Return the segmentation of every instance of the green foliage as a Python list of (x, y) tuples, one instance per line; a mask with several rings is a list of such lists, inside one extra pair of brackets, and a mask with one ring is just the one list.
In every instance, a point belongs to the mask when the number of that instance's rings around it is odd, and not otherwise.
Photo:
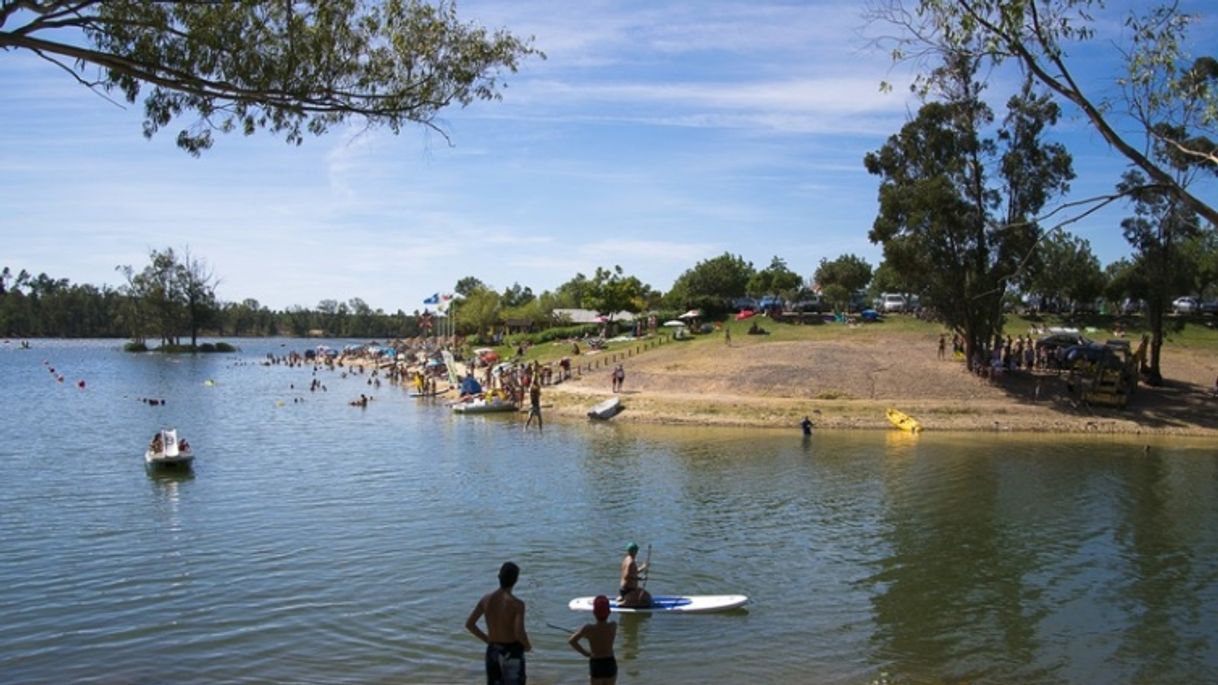
[(621, 266), (616, 266), (611, 270), (598, 267), (585, 296), (587, 304), (600, 314), (610, 318), (622, 311), (637, 313), (647, 306), (650, 287), (644, 284), (636, 276), (626, 276)]
[[(24, 49), (64, 68), (90, 87), (120, 94), (134, 104), (146, 87), (144, 133), (148, 138), (187, 111), (199, 117), (176, 137), (179, 147), (196, 156), (213, 145), (212, 131), (252, 133), (263, 128), (284, 136), (289, 143), (300, 144), (306, 131), (317, 136), (352, 117), (372, 126), (384, 126), (396, 134), (405, 123), (417, 123), (442, 133), (435, 120), (444, 107), (500, 98), (502, 72), (515, 72), (521, 59), (540, 54), (527, 40), (459, 21), (454, 3), (430, 3), (414, 0), (307, 0), (291, 2), (234, 1), (230, 2), (146, 2), (142, 0), (87, 0), (71, 3), (3, 3), (0, 15), (0, 50)], [(63, 30), (82, 33), (86, 41), (60, 41)], [(101, 70), (100, 82), (94, 82), (93, 69)]]
[(464, 297), (468, 297), (477, 291), (487, 289), (488, 286), (479, 279), (473, 276), (467, 276), (458, 280), (453, 291), (458, 295)]
[(1101, 270), (1099, 260), (1092, 252), (1088, 241), (1063, 232), (1056, 232), (1040, 242), (1033, 254), (1035, 266), (1024, 272), (1023, 290), (1030, 293), (1077, 302), (1085, 302), (1093, 300), (1104, 293), (1107, 282), (1106, 274)]
[(124, 344), (123, 348), (125, 352), (140, 353), (149, 351), (145, 342), (130, 341)]
[(500, 321), (501, 308), (500, 295), (494, 291), (484, 287), (470, 292), (456, 309), (456, 317), (458, 329), (471, 334), (482, 335), (492, 326)]
[(692, 307), (704, 309), (709, 315), (726, 311), (730, 300), (746, 295), (749, 282), (755, 272), (753, 265), (742, 258), (725, 252), (722, 256), (699, 262), (679, 276), (665, 299), (667, 305), (675, 309)]
[(942, 100), (922, 105), (914, 119), (880, 149), (864, 158), (868, 171), (883, 178), (879, 192), (879, 212), (869, 237), (884, 247), (885, 265), (895, 271), (901, 281), (920, 286), (914, 291), (929, 298), (948, 327), (960, 331), (965, 338), (970, 364), (975, 347), (992, 339), (1002, 328), (1002, 298), (1039, 236), (1034, 218), (1050, 195), (1065, 191), (1072, 174), (1069, 155), (1061, 147), (1042, 142), (1044, 127), (1056, 120), (1056, 109), (1026, 86), (1008, 105), (1008, 114), (994, 139), (983, 138), (981, 132), (989, 127), (994, 117), (980, 97), (982, 85), (976, 81), (977, 59), (965, 53), (949, 55), (935, 73)]
[(1198, 222), (1196, 214), (1174, 195), (1161, 189), (1150, 188), (1140, 172), (1132, 170), (1125, 174), (1118, 189), (1134, 198), (1134, 215), (1122, 221), (1121, 225), (1127, 240), (1135, 250), (1135, 263), (1145, 279), (1145, 295), (1151, 335), (1148, 383), (1156, 386), (1162, 382), (1160, 360), (1164, 334), (1163, 327), (1163, 316), (1174, 294), (1188, 291), (1194, 282), (1193, 263), (1182, 249), (1183, 245), (1198, 236)]
[(749, 279), (746, 286), (747, 293), (756, 296), (791, 294), (798, 290), (802, 284), (802, 278), (788, 268), (784, 260), (777, 256), (774, 256), (770, 265), (765, 269), (755, 272)]
[(820, 287), (825, 288), (834, 285), (841, 286), (846, 292), (846, 300), (850, 294), (865, 287), (872, 279), (872, 269), (866, 261), (852, 254), (845, 254), (832, 261), (822, 258), (813, 278)]
[[(1125, 75), (1120, 80), (1122, 102), (1094, 101), (1080, 87), (1081, 80), (1072, 72), (1071, 58), (1078, 53), (1072, 44), (1094, 38), (1097, 26), (1117, 23), (1123, 18), (1104, 14), (1110, 11), (1126, 14), (1126, 6), (1108, 7), (1098, 0), (918, 0), (916, 10), (908, 11), (897, 2), (884, 6), (872, 15), (901, 29), (891, 38), (893, 59), (902, 60), (965, 51), (998, 64), (1011, 58), (1019, 63), (1020, 71), (1076, 107), (1091, 126), (1115, 150), (1138, 168), (1155, 184), (1212, 223), (1218, 225), (1218, 208), (1189, 191), (1188, 180), (1172, 172), (1184, 157), (1213, 172), (1218, 166), (1213, 140), (1218, 129), (1218, 92), (1213, 88), (1216, 70), (1208, 58), (1194, 59), (1184, 51), (1190, 27), (1198, 18), (1184, 13), (1177, 2), (1144, 3), (1124, 18), (1131, 43), (1112, 46), (1125, 64)], [(921, 75), (916, 88), (928, 93), (938, 76), (932, 71)], [(1137, 122), (1132, 127), (1119, 118), (1127, 113)], [(1171, 156), (1161, 154), (1166, 147), (1175, 150)]]

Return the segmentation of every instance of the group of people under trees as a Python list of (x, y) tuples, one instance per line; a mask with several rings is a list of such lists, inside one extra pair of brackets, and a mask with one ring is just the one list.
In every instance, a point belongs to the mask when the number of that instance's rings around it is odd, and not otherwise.
[[(521, 569), (511, 561), (502, 564), (498, 574), (499, 588), (481, 597), (469, 615), (465, 624), (467, 630), (487, 645), (484, 659), (488, 685), (524, 685), (526, 681), (526, 652), (532, 651), (532, 645), (525, 627), (525, 603), (512, 593)], [(614, 603), (620, 608), (651, 606), (651, 595), (644, 589), (648, 563), (637, 564), (638, 544), (631, 542), (626, 547), (626, 554), (621, 563), (619, 593), (613, 604), (606, 595), (598, 595), (593, 602), (595, 622), (583, 625), (569, 636), (568, 643), (573, 649), (588, 659), (591, 685), (612, 685), (616, 682), (617, 666), (613, 648), (618, 624), (608, 620)], [(485, 623), (485, 631), (479, 624), (479, 620)]]

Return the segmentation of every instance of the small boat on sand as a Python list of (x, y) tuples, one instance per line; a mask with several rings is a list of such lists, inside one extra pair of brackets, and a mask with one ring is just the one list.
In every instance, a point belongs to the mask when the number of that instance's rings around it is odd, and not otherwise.
[(587, 413), (588, 417), (595, 420), (607, 420), (612, 418), (622, 410), (620, 399), (616, 397), (612, 397), (592, 407)]
[(192, 449), (186, 441), (178, 438), (176, 429), (163, 429), (155, 436), (145, 453), (146, 464), (151, 467), (180, 468), (186, 469), (191, 467), (194, 457)]
[(913, 433), (921, 432), (922, 428), (921, 424), (914, 418), (902, 412), (892, 408), (887, 408), (886, 414), (889, 421), (898, 429)]

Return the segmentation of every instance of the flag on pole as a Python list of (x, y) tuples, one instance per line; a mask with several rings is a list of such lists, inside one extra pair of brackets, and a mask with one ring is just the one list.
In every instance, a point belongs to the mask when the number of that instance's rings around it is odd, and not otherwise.
[(440, 300), (439, 293), (436, 293), (431, 296), (423, 300), (423, 304), (428, 305), (439, 304)]

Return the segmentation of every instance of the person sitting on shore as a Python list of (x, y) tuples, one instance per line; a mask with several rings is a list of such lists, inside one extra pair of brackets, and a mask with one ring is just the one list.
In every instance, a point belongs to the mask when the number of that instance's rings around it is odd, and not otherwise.
[(644, 563), (640, 566), (636, 564), (636, 557), (640, 547), (635, 542), (629, 542), (626, 548), (626, 555), (622, 561), (618, 605), (622, 607), (647, 607), (651, 605), (651, 595), (639, 585), (640, 575), (648, 571), (648, 564)]
[[(613, 647), (616, 636), (617, 622), (608, 621), (611, 612), (609, 599), (604, 595), (598, 595), (593, 602), (593, 612), (596, 622), (584, 625), (569, 637), (568, 643), (571, 647), (589, 660), (590, 685), (612, 685), (616, 684), (617, 667)], [(588, 640), (587, 650), (579, 643), (583, 638)]]

